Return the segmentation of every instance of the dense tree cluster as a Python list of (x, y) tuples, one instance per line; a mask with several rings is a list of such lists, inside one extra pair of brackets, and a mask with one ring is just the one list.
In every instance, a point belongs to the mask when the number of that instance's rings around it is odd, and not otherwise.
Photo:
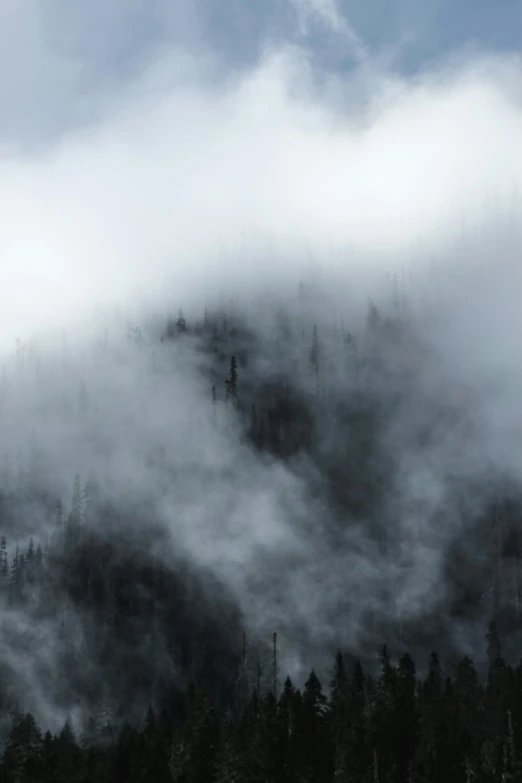
[[(471, 550), (466, 535), (452, 535), (445, 557), (445, 579), (450, 587), (439, 614), (458, 617), (466, 614), (481, 622), (494, 616), (504, 632), (522, 631), (521, 602), (522, 498), (519, 486), (496, 473), (494, 466), (478, 457), (471, 470), (467, 460), (473, 457), (474, 430), (481, 424), (472, 417), (473, 385), (460, 386), (443, 376), (443, 386), (425, 391), (422, 378), (437, 368), (440, 356), (409, 316), (408, 309), (394, 285), (391, 312), (386, 315), (371, 301), (360, 329), (349, 332), (342, 321), (315, 323), (304, 307), (290, 315), (282, 309), (265, 316), (272, 320), (271, 338), (261, 337), (240, 317), (205, 314), (204, 324), (185, 324), (183, 333), (166, 330), (173, 340), (193, 334), (201, 351), (211, 355), (214, 365), (209, 380), (209, 398), (215, 408), (233, 398), (244, 436), (257, 451), (292, 464), (293, 459), (304, 453), (322, 476), (317, 491), (328, 506), (335, 533), (362, 520), (368, 537), (378, 541), (379, 548), (393, 560), (402, 544), (395, 522), (405, 513), (403, 498), (397, 496), (398, 467), (403, 451), (414, 454), (417, 464), (430, 463), (436, 450), (447, 448), (448, 468), (443, 478), (449, 499), (434, 518), (422, 504), (414, 512), (424, 525), (437, 525), (452, 512), (457, 524), (472, 524), (476, 549)], [(409, 640), (407, 627), (403, 627), (397, 641)], [(263, 362), (271, 367), (268, 372), (258, 372)], [(462, 455), (453, 452), (462, 442)], [(518, 648), (518, 635), (509, 653)], [(443, 632), (440, 626), (432, 636)]]
[[(3, 615), (2, 642), (12, 652), (0, 673), (0, 725), (5, 730), (8, 713), (34, 701), (31, 688), (46, 685), (46, 699), (52, 699), (56, 711), (80, 710), (96, 723), (120, 725), (124, 718), (139, 721), (141, 708), (149, 701), (175, 709), (188, 678), (201, 670), (210, 659), (220, 674), (211, 691), (218, 705), (222, 705), (235, 670), (237, 656), (227, 640), (239, 632), (239, 616), (236, 607), (212, 576), (196, 570), (181, 558), (166, 564), (150, 553), (150, 544), (162, 534), (149, 522), (146, 528), (137, 523), (98, 498), (96, 481), (90, 480), (84, 486), (76, 475), (70, 513), (64, 516), (61, 502), (56, 503), (53, 534), (43, 547), (30, 539), (26, 548), (16, 545), (10, 559), (5, 536), (0, 537), (0, 599)], [(37, 661), (41, 652), (49, 665), (33, 672), (25, 661), (26, 647), (43, 639), (46, 649), (30, 651)], [(127, 529), (122, 542), (117, 522)]]
[[(494, 475), (448, 475), (453, 513), (474, 527), (474, 549), (468, 548), (465, 534), (452, 536), (444, 555), (445, 597), (425, 611), (422, 623), (399, 619), (395, 611), (393, 588), (378, 597), (390, 615), (372, 628), (371, 641), (378, 631), (387, 642), (377, 669), (369, 646), (336, 654), (329, 691), (323, 688), (316, 668), (301, 688), (279, 676), (275, 633), (271, 660), (261, 648), (248, 646), (243, 628), (249, 623), (219, 580), (174, 551), (147, 505), (117, 506), (94, 476), (74, 479), (70, 507), (55, 499), (41, 481), (38, 449), (32, 445), (28, 467), (13, 477), (6, 462), (0, 479), (0, 596), (3, 614), (3, 645), (11, 652), (0, 675), (0, 719), (7, 742), (0, 768), (0, 781), (26, 781), (174, 781), (178, 783), (462, 783), (505, 783), (522, 779), (522, 666), (508, 666), (520, 638), (520, 496), (516, 487)], [(317, 470), (310, 473), (309, 498), (321, 497), (330, 514), (323, 533), (340, 549), (349, 526), (363, 524), (366, 536), (392, 564), (402, 551), (392, 521), (405, 511), (395, 493), (399, 459), (394, 451), (394, 422), (401, 420), (400, 443), (423, 459), (450, 430), (466, 438), (473, 429), (462, 390), (450, 388), (447, 395), (421, 394), (416, 375), (437, 359), (410, 324), (404, 304), (397, 300), (389, 317), (371, 303), (359, 334), (348, 332), (341, 321), (329, 326), (299, 314), (271, 313), (272, 323), (262, 336), (234, 313), (208, 314), (193, 326), (180, 309), (161, 337), (165, 351), (172, 342), (203, 354), (212, 420), (236, 421), (238, 439), (259, 456), (295, 466), (303, 455)], [(464, 616), (489, 628), (486, 670), (480, 657), (457, 660), (448, 625)], [(27, 708), (40, 681), (58, 714), (77, 711), (58, 733), (44, 732)], [(46, 637), (53, 671), (33, 670), (24, 687), (22, 667), (26, 646)], [(33, 504), (46, 511), (46, 535), (17, 541), (15, 522)], [(76, 403), (78, 416), (86, 416), (91, 404), (88, 385), (82, 382)], [(413, 659), (432, 647), (442, 648), (417, 675)], [(138, 327), (129, 330), (129, 340), (143, 351), (144, 337)], [(161, 450), (144, 458), (162, 466)], [(16, 359), (24, 366), (28, 360), (21, 344)], [(10, 381), (4, 374), (0, 393), (6, 395)], [(333, 626), (341, 620), (330, 616), (321, 620)], [(169, 560), (153, 553), (169, 551)], [(422, 504), (411, 515), (424, 515)]]
[(425, 677), (417, 677), (413, 658), (406, 652), (393, 664), (386, 647), (382, 648), (379, 673), (375, 677), (365, 674), (359, 660), (350, 666), (340, 651), (336, 654), (329, 690), (325, 691), (313, 670), (302, 689), (296, 688), (288, 676), (280, 690), (259, 672), (254, 687), (246, 688), (245, 667), (240, 665), (240, 673), (226, 712), (222, 714), (213, 700), (207, 671), (188, 685), (183, 704), (174, 718), (166, 710), (156, 713), (150, 706), (139, 729), (126, 724), (116, 733), (109, 720), (104, 724), (90, 722), (81, 737), (76, 737), (69, 721), (58, 734), (42, 733), (31, 714), (15, 713), (0, 767), (3, 782), (106, 783), (114, 781), (141, 783), (339, 783), (505, 783), (522, 779), (522, 662), (514, 669), (501, 658), (497, 631), (493, 623), (488, 634), (490, 661), (486, 682), (481, 682), (471, 658), (464, 657), (450, 676), (442, 672), (438, 654), (432, 653)]

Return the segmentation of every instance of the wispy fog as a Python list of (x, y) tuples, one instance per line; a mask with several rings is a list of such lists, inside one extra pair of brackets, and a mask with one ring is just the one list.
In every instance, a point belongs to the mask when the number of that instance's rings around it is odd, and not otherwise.
[[(450, 607), (461, 589), (455, 558), (477, 593), (487, 595), (489, 577), (480, 571), (482, 517), (498, 497), (497, 479), (517, 488), (522, 480), (520, 255), (522, 248), (522, 62), (519, 57), (464, 50), (409, 77), (395, 71), (384, 56), (373, 56), (334, 3), (295, 3), (302, 44), (266, 42), (255, 67), (232, 68), (216, 52), (187, 40), (153, 50), (136, 71), (101, 81), (85, 66), (85, 52), (69, 31), (64, 54), (41, 19), (13, 11), (9, 52), (27, 51), (26, 69), (3, 67), (1, 89), (12, 124), (0, 156), (0, 347), (3, 359), (0, 412), (3, 493), (21, 499), (8, 520), (9, 551), (33, 538), (46, 547), (55, 535), (49, 504), (62, 500), (65, 516), (71, 511), (74, 476), (97, 483), (105, 501), (119, 509), (113, 520), (122, 548), (136, 531), (160, 530), (141, 548), (168, 569), (182, 557), (217, 580), (252, 634), (268, 640), (273, 631), (281, 632), (282, 664), (300, 678), (313, 658), (326, 669), (336, 643), (367, 654), (389, 633), (397, 644), (414, 627), (419, 650), (438, 639), (454, 653), (478, 650), (490, 604), (478, 602), (471, 617), (456, 619)], [(68, 612), (79, 659), (97, 669), (84, 642), (84, 610), (68, 604), (42, 623), (40, 640), (16, 656), (33, 611), (12, 610), (0, 657), (18, 681), (31, 682), (29, 705), (44, 721), (60, 723), (69, 710), (81, 721), (84, 705), (74, 692), (56, 699), (60, 623)], [(261, 408), (278, 384), (290, 394), (312, 445), (278, 456), (255, 447), (243, 434), (252, 402)], [(321, 67), (307, 43), (307, 25), (321, 23), (349, 47), (356, 66), (343, 74)], [(34, 68), (39, 71), (49, 115), (22, 101)], [(231, 354), (238, 354), (240, 410), (224, 399)], [(17, 143), (13, 129), (30, 115), (42, 124), (42, 139)], [(367, 316), (368, 298), (401, 329), (385, 337)], [(190, 329), (171, 340), (166, 327), (182, 307)], [(321, 352), (321, 372), (309, 373), (315, 325)], [(33, 480), (48, 494), (29, 501), (24, 488)], [(63, 107), (74, 94), (74, 122)], [(367, 361), (361, 371), (353, 344)], [(56, 106), (49, 85), (57, 83)]]
[(278, 282), (282, 269), (313, 252), (328, 266), (360, 269), (372, 262), (392, 270), (411, 262), (412, 249), (437, 250), (465, 228), (476, 232), (484, 222), (520, 209), (521, 163), (516, 153), (521, 132), (520, 61), (513, 57), (460, 57), (409, 81), (366, 61), (349, 77), (313, 70), (305, 49), (269, 49), (254, 69), (246, 73), (225, 72), (209, 51), (204, 57), (182, 50), (159, 51), (135, 81), (113, 88), (102, 119), (62, 133), (43, 149), (15, 153), (7, 148), (2, 155), (0, 180), (2, 211), (0, 287), (4, 346), (12, 346), (15, 336), (28, 335), (102, 304), (120, 303), (162, 290), (168, 277), (173, 295), (185, 301), (203, 284), (209, 293), (220, 287), (255, 285), (257, 280)]

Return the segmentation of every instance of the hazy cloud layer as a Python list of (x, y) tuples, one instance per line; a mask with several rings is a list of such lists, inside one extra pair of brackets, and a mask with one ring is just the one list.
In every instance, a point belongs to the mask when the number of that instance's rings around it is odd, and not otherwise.
[[(151, 498), (175, 541), (232, 586), (244, 610), (264, 632), (289, 618), (306, 634), (332, 642), (334, 617), (347, 580), (359, 614), (349, 613), (343, 639), (351, 644), (366, 632), (365, 612), (402, 612), (416, 618), (443, 595), (442, 562), (461, 520), (445, 485), (449, 466), (467, 477), (492, 465), (519, 480), (521, 375), (518, 370), (520, 221), (522, 106), (520, 58), (507, 54), (459, 53), (411, 78), (391, 70), (396, 52), (372, 51), (345, 4), (311, 2), (288, 5), (296, 29), (285, 43), (272, 37), (255, 64), (231, 63), (205, 43), (206, 12), (167, 14), (165, 4), (136, 3), (111, 6), (109, 18), (97, 2), (73, 16), (69, 5), (54, 3), (41, 12), (31, 2), (3, 6), (4, 66), (0, 95), (7, 114), (0, 168), (0, 349), (12, 355), (15, 340), (65, 330), (64, 343), (44, 344), (42, 364), (29, 362), (31, 376), (19, 356), (7, 362), (10, 389), (2, 423), (2, 447), (26, 460), (32, 430), (46, 457), (49, 485), (65, 495), (76, 470), (84, 477), (100, 463), (114, 494)], [(356, 278), (362, 284), (397, 271), (435, 360), (419, 360), (415, 403), (401, 409), (386, 436), (399, 455), (396, 528), (404, 556), (388, 562), (361, 525), (349, 531), (342, 557), (327, 538), (329, 509), (311, 504), (307, 489), (317, 477), (308, 464), (295, 473), (238, 445), (233, 416), (225, 412), (216, 427), (200, 357), (182, 348), (160, 352), (155, 332), (144, 351), (125, 341), (125, 312), (135, 320), (143, 304), (157, 302), (157, 320), (175, 309), (236, 296), (247, 307), (259, 288), (273, 291), (311, 271), (329, 292), (316, 316), (321, 327), (344, 315), (347, 328), (364, 331), (342, 288), (331, 293), (331, 280)], [(443, 430), (421, 462), (412, 441), (424, 401), (448, 394), (474, 418), (474, 436), (461, 442), (459, 429)], [(348, 77), (318, 64), (315, 35), (320, 27), (346, 47), (356, 64)], [(107, 353), (89, 348), (91, 334), (102, 341), (107, 309), (120, 308), (124, 314), (109, 331)], [(397, 579), (393, 610), (378, 596), (383, 580)], [(278, 358), (274, 335), (258, 365), (267, 371)], [(81, 417), (77, 397), (82, 381), (87, 383), (89, 410)], [(295, 561), (287, 580), (277, 580), (281, 556)], [(305, 356), (313, 319), (296, 351)], [(463, 646), (470, 645), (471, 631), (463, 629)], [(161, 467), (148, 457), (160, 449)], [(85, 331), (80, 337), (73, 327), (79, 319)], [(206, 496), (197, 490), (204, 473)], [(307, 385), (297, 372), (296, 386)], [(422, 22), (414, 18), (412, 36)]]
[(515, 198), (522, 176), (518, 144), (522, 129), (519, 59), (512, 57), (458, 58), (418, 79), (406, 80), (366, 61), (350, 80), (313, 68), (305, 49), (287, 48), (268, 51), (254, 70), (237, 74), (220, 72), (211, 53), (201, 57), (177, 49), (157, 56), (135, 82), (110, 89), (102, 119), (65, 133), (51, 148), (30, 154), (4, 152), (1, 162), (0, 197), (2, 207), (0, 294), (4, 316), (3, 343), (99, 303), (125, 300), (131, 292), (152, 293), (169, 275), (181, 298), (202, 278), (210, 289), (225, 279), (264, 276), (273, 265), (268, 251), (301, 258), (312, 248), (331, 262), (333, 248), (356, 251), (340, 257), (342, 264), (354, 266), (358, 251), (390, 255), (397, 266), (397, 252), (406, 253), (414, 246), (438, 249), (465, 221), (469, 228), (484, 220), (492, 203), (497, 214), (521, 207)]

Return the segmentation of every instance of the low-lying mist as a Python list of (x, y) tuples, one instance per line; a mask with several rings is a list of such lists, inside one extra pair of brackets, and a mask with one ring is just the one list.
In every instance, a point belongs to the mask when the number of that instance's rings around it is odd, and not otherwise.
[(522, 379), (520, 360), (521, 162), (516, 148), (522, 135), (519, 58), (467, 51), (410, 78), (396, 73), (361, 50), (350, 76), (329, 73), (305, 48), (272, 44), (253, 68), (232, 71), (213, 52), (176, 47), (156, 53), (138, 79), (115, 86), (82, 105), (86, 121), (34, 148), (2, 146), (0, 161), (0, 352), (0, 594), (4, 605), (0, 689), (3, 710), (31, 710), (42, 724), (57, 730), (67, 717), (87, 732), (90, 717), (102, 724), (141, 720), (150, 702), (177, 710), (180, 692), (194, 676), (205, 677), (220, 709), (226, 709), (244, 636), (262, 663), (277, 632), (280, 678), (289, 673), (300, 683), (312, 666), (325, 675), (336, 647), (370, 662), (385, 641), (395, 654), (406, 648), (424, 660), (435, 646), (449, 661), (466, 653), (483, 662), (485, 628), (494, 617), (503, 635), (506, 655), (515, 655), (520, 642)]
[[(383, 640), (397, 653), (406, 648), (425, 658), (434, 646), (450, 661), (466, 653), (483, 662), (485, 627), (494, 616), (505, 637), (506, 652), (514, 655), (520, 640), (520, 374), (517, 362), (517, 265), (487, 263), (443, 275), (442, 257), (437, 270), (412, 278), (384, 275), (370, 302), (346, 276), (332, 287), (324, 270), (308, 262), (294, 286), (210, 301), (204, 309), (173, 307), (169, 317), (140, 309), (112, 315), (54, 340), (19, 344), (4, 362), (0, 426), (3, 451), (1, 522), (7, 541), (3, 593), (6, 610), (2, 659), (9, 674), (5, 700), (17, 700), (55, 727), (68, 715), (81, 726), (89, 715), (117, 721), (123, 710), (139, 722), (149, 701), (172, 700), (209, 654), (218, 668), (218, 691), (225, 702), (244, 632), (262, 660), (277, 631), (280, 671), (300, 681), (312, 665), (326, 674), (336, 647), (371, 662)], [(514, 249), (517, 232), (504, 239)]]

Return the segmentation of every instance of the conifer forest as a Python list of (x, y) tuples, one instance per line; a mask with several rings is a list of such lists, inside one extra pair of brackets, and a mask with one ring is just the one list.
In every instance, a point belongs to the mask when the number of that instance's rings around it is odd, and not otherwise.
[(71, 344), (67, 337), (48, 355), (19, 341), (2, 370), (1, 403), (4, 453), (0, 501), (0, 566), (2, 611), (1, 728), (5, 744), (0, 768), (2, 781), (175, 781), (180, 783), (285, 782), (459, 783), (522, 780), (522, 688), (520, 578), (520, 499), (517, 484), (491, 452), (476, 459), (477, 448), (488, 448), (477, 406), (464, 403), (474, 391), (463, 376), (451, 380), (428, 305), (418, 307), (396, 275), (385, 282), (379, 304), (369, 301), (344, 316), (326, 306), (320, 291), (302, 281), (289, 299), (259, 297), (247, 307), (236, 301), (189, 316), (182, 311), (135, 326), (117, 315), (92, 343)]
[(522, 0), (0, 0), (0, 783), (522, 783)]

